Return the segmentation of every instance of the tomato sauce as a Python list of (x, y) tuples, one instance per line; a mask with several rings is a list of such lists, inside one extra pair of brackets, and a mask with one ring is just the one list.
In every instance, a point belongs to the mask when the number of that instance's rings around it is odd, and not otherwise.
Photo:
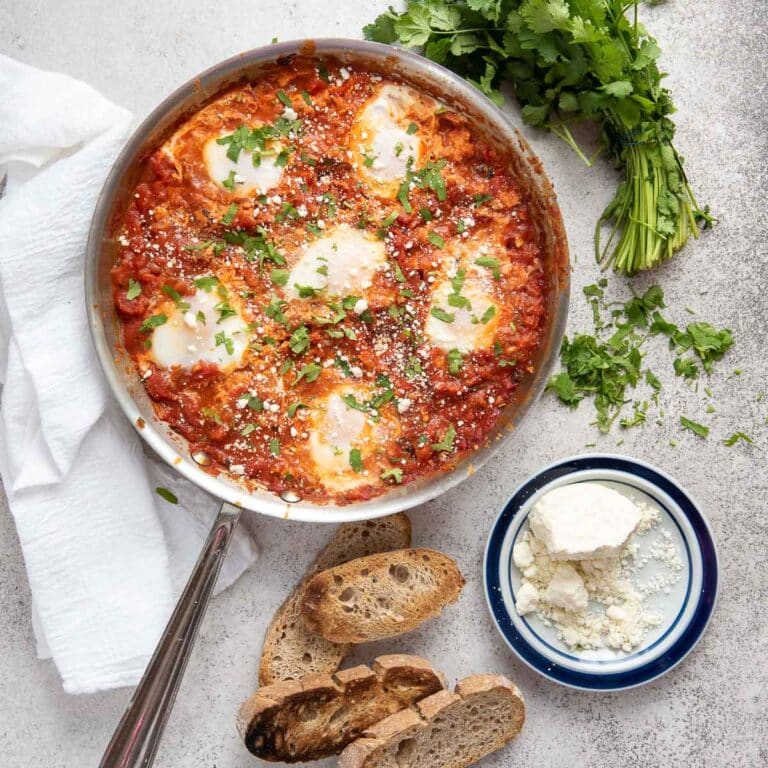
[[(384, 85), (401, 85), (396, 79), (374, 72), (299, 57), (256, 81), (233, 86), (183, 123), (145, 160), (142, 177), (118, 226), (119, 256), (112, 270), (112, 282), (126, 350), (134, 360), (158, 416), (189, 442), (190, 452), (207, 454), (211, 473), (227, 472), (247, 486), (278, 492), (290, 490), (313, 502), (343, 504), (373, 497), (395, 486), (442, 471), (484, 443), (526, 372), (542, 337), (546, 308), (546, 285), (539, 236), (532, 223), (526, 194), (502, 158), (476, 133), (467, 117), (427, 97), (407, 109), (408, 130), (421, 141), (421, 159), (410, 165), (393, 198), (365, 181), (367, 158), (350, 137), (365, 135), (355, 121)], [(243, 354), (227, 367), (202, 359), (187, 365), (160, 366), (152, 349), (158, 324), (183, 311), (207, 275), (215, 280), (221, 303), (247, 323), (248, 342)], [(320, 290), (300, 298), (291, 297), (284, 280), (308, 245), (344, 226), (383, 244), (387, 259), (363, 293), (333, 297)], [(213, 136), (228, 142), (243, 125), (243, 135), (262, 126), (277, 126), (264, 144), (265, 157), (283, 153), (282, 177), (271, 189), (243, 192), (235, 174), (215, 180), (207, 169), (204, 148)], [(427, 322), (435, 323), (435, 288), (446, 282), (460, 286), (438, 314), (454, 318), (465, 302), (457, 272), (472, 274), (493, 302), (492, 336), (468, 351), (446, 350), (426, 334)], [(329, 395), (348, 385), (363, 394), (343, 396), (365, 417), (366, 442), (343, 444), (346, 479), (335, 481), (317, 464)]]

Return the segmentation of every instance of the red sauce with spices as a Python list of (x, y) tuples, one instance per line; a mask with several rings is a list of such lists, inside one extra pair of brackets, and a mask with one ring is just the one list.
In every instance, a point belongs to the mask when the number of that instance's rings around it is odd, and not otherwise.
[[(348, 503), (377, 496), (391, 487), (444, 470), (485, 441), (526, 371), (543, 334), (546, 292), (538, 238), (523, 191), (502, 158), (474, 132), (469, 119), (413, 88), (374, 72), (299, 58), (256, 81), (231, 88), (183, 123), (144, 163), (144, 172), (118, 228), (120, 252), (111, 274), (126, 349), (135, 362), (158, 416), (211, 460), (210, 469), (275, 492), (289, 490), (318, 503)], [(293, 282), (313, 253), (317, 259), (310, 286)]]

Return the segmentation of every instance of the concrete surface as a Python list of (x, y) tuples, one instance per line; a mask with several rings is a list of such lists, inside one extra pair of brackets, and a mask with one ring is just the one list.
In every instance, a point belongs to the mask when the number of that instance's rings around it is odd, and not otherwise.
[[(416, 541), (455, 554), (469, 581), (460, 602), (439, 620), (405, 638), (365, 650), (369, 656), (382, 649), (412, 650), (433, 658), (452, 678), (479, 671), (503, 671), (519, 684), (528, 701), (529, 722), (514, 746), (484, 762), (484, 768), (512, 765), (641, 767), (648, 766), (755, 766), (768, 764), (768, 664), (766, 465), (768, 398), (757, 401), (765, 387), (768, 274), (765, 222), (768, 152), (765, 117), (768, 16), (763, 0), (701, 0), (697, 3), (671, 2), (643, 10), (643, 16), (660, 41), (678, 109), (678, 144), (697, 194), (718, 215), (719, 226), (650, 278), (662, 282), (675, 319), (685, 323), (687, 305), (715, 324), (733, 328), (736, 346), (710, 380), (717, 412), (705, 414), (705, 397), (676, 378), (662, 344), (650, 350), (663, 381), (664, 422), (596, 440), (589, 406), (572, 413), (548, 397), (504, 454), (458, 489), (412, 514)], [(677, 669), (652, 685), (620, 694), (595, 695), (567, 690), (538, 677), (515, 660), (493, 629), (483, 601), (480, 567), (485, 538), (495, 514), (517, 484), (544, 464), (596, 442), (601, 450), (614, 450), (657, 463), (684, 483), (702, 503), (716, 534), (723, 570), (722, 590), (711, 627), (694, 653)], [(387, 0), (330, 3), (220, 0), (216, 2), (5, 0), (0, 6), (0, 51), (24, 61), (85, 79), (141, 118), (176, 85), (220, 59), (270, 41), (314, 35), (359, 36), (361, 25), (387, 6)], [(251, 522), (265, 553), (257, 567), (211, 606), (156, 764), (165, 767), (239, 768), (256, 764), (241, 747), (234, 729), (235, 707), (252, 691), (264, 626), (329, 531), (256, 518)], [(0, 759), (4, 768), (94, 766), (129, 697), (129, 690), (72, 699), (63, 693), (53, 665), (35, 660), (24, 566), (10, 517), (4, 509), (0, 518)], [(556, 139), (528, 132), (559, 193), (574, 256), (574, 292), (570, 329), (591, 327), (580, 289), (597, 278), (591, 248), (593, 222), (614, 186), (613, 172), (602, 163), (589, 172)], [(678, 429), (680, 413), (710, 424), (713, 432), (706, 441)], [(754, 436), (757, 446), (724, 447), (720, 441), (738, 428)], [(623, 279), (611, 279), (611, 292), (625, 298), (630, 289)], [(650, 283), (645, 277), (633, 283), (638, 290)]]

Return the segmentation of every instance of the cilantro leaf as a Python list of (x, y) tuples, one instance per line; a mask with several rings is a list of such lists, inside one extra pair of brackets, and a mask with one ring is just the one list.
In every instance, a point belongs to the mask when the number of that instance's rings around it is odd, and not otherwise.
[(456, 431), (454, 425), (450, 424), (442, 438), (439, 442), (431, 444), (431, 449), (436, 452), (452, 452), (454, 449), (454, 442), (456, 435)]
[(141, 283), (137, 281), (132, 278), (129, 278), (128, 288), (126, 292), (126, 297), (128, 301), (133, 300), (139, 296), (142, 292), (142, 288)]
[(684, 429), (686, 429), (703, 438), (707, 437), (709, 433), (709, 427), (696, 422), (684, 416), (680, 416), (680, 423)]
[(173, 492), (166, 488), (162, 487), (156, 487), (155, 492), (160, 496), (169, 503), (174, 504), (178, 504), (178, 498)]
[(754, 444), (754, 440), (742, 431), (735, 432), (729, 437), (723, 441), (723, 445), (730, 447), (736, 444), (737, 442), (742, 441), (750, 444)]

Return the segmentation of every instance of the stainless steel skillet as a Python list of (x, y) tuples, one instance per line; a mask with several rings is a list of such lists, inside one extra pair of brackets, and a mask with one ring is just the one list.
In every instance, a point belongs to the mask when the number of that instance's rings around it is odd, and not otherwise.
[[(337, 522), (370, 519), (415, 507), (449, 490), (490, 459), (515, 432), (542, 391), (561, 342), (567, 314), (569, 287), (568, 247), (555, 194), (536, 157), (507, 117), (475, 88), (447, 70), (420, 56), (384, 45), (355, 40), (323, 39), (287, 42), (249, 51), (218, 64), (185, 84), (158, 106), (134, 133), (113, 166), (99, 198), (90, 229), (85, 272), (85, 291), (92, 337), (105, 376), (122, 409), (149, 446), (180, 473), (223, 502), (203, 550), (159, 644), (100, 764), (112, 768), (151, 765), (203, 616), (232, 536), (243, 510), (308, 522)], [(171, 133), (176, 125), (224, 88), (243, 80), (253, 80), (296, 55), (336, 59), (349, 66), (364, 66), (398, 77), (428, 92), (470, 117), (479, 133), (503, 152), (528, 196), (533, 218), (541, 237), (544, 263), (549, 280), (544, 335), (530, 375), (523, 381), (487, 444), (469, 458), (445, 473), (391, 491), (378, 499), (341, 507), (311, 504), (290, 493), (249, 492), (226, 476), (207, 473), (205, 456), (191, 457), (184, 440), (156, 418), (149, 399), (128, 356), (123, 352), (108, 274), (116, 258), (116, 226), (140, 171), (142, 160)]]

